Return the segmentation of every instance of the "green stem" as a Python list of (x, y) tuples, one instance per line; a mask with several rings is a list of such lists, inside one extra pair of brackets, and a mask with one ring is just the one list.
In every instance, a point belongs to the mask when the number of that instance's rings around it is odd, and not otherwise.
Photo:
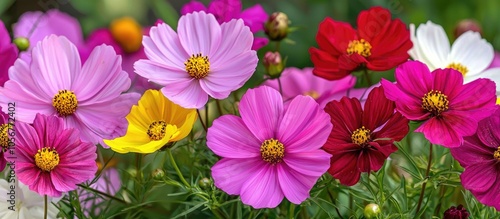
[(364, 75), (366, 80), (368, 84), (368, 87), (372, 86), (373, 84), (370, 77), (369, 78), (369, 74), (367, 68), (364, 68)]
[(142, 176), (141, 172), (142, 173), (141, 169), (142, 163), (142, 155), (138, 153), (136, 153), (136, 176), (138, 183), (141, 183), (142, 181)]
[(294, 213), (296, 205), (292, 203), (290, 203), (290, 205), (288, 215), (289, 219), (293, 219), (295, 215)]
[(223, 219), (227, 218), (223, 216), (218, 209), (211, 209), (213, 214), (218, 218)]
[(333, 197), (333, 196), (328, 188), (326, 188), (327, 191), (330, 198), (332, 202), (332, 204), (334, 204), (337, 215), (338, 213), (339, 218), (343, 219), (343, 218), (339, 210), (336, 205), (336, 201)]
[(82, 184), (78, 184), (76, 185), (86, 190), (88, 190), (92, 192), (96, 193), (105, 197), (119, 202), (125, 204), (127, 204), (127, 202), (121, 199), (114, 196), (110, 195), (106, 193), (92, 188), (84, 185)]
[[(427, 181), (426, 181), (424, 181), (422, 185), (422, 186), (418, 202), (416, 212), (416, 214), (417, 216), (420, 209), (422, 203), (425, 190)], [(425, 175), (425, 180), (429, 177), (430, 167), (431, 167), (432, 155), (433, 144), (430, 144), (429, 155), (428, 163)]]
[(167, 151), (168, 154), (170, 159), (171, 163), (180, 179), (184, 185), (188, 188), (192, 187), (191, 186), (186, 180), (183, 176), (174, 159), (170, 148), (168, 148)]
[(280, 48), (280, 41), (276, 41), (275, 51), (278, 52), (279, 52)]
[(48, 199), (47, 195), (44, 195), (44, 204), (45, 202), (44, 207), (44, 219), (47, 219), (48, 213)]
[(222, 108), (219, 100), (217, 99), (216, 98), (216, 103), (217, 109), (219, 113), (220, 116), (224, 115), (223, 114)]
[[(202, 126), (205, 131), (206, 133), (207, 131), (207, 127), (203, 121), (203, 120), (200, 113), (198, 109), (197, 110), (198, 117)], [(204, 112), (207, 113), (208, 116), (208, 111)]]

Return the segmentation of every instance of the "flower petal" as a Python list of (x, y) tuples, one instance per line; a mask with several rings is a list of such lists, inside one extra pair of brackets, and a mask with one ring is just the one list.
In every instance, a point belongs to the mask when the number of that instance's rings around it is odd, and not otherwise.
[(488, 67), (492, 61), (494, 56), (494, 51), (492, 45), (484, 39), (482, 39), (480, 34), (476, 32), (471, 31), (467, 31), (458, 37), (456, 41), (453, 44), (448, 60), (449, 64), (453, 62), (455, 63), (459, 63), (467, 67), (468, 71), (466, 75), (474, 76), (480, 73)]
[(214, 52), (219, 46), (221, 39), (221, 28), (213, 14), (208, 14), (202, 11), (198, 12), (194, 12), (183, 16), (179, 19), (177, 32), (179, 37), (180, 43), (188, 54), (188, 55), (192, 55), (201, 53), (203, 56), (207, 56), (211, 57), (214, 56)]
[(495, 182), (498, 174), (496, 162), (495, 160), (490, 160), (492, 161), (478, 162), (471, 165), (467, 166), (463, 172), (460, 177), (463, 185), (465, 189), (481, 192), (487, 191)]
[[(440, 26), (429, 21), (425, 24), (421, 24), (417, 29), (415, 38), (411, 33), (414, 45), (417, 45), (421, 53), (417, 53), (419, 57), (412, 57), (415, 59), (423, 62), (428, 65), (431, 70), (438, 68), (442, 68), (449, 64), (447, 59), (450, 52), (450, 43), (444, 29)], [(415, 54), (411, 55), (414, 56)]]
[(318, 177), (324, 174), (328, 169), (331, 163), (329, 163), (331, 155), (322, 150), (313, 150), (313, 151), (294, 153), (287, 153), (283, 159), (284, 163), (288, 166), (288, 168), (292, 169), (298, 173), (305, 175)]
[(295, 204), (300, 204), (310, 196), (309, 192), (319, 177), (320, 176), (314, 176), (304, 175), (292, 169), (285, 165), (277, 165), (277, 170), (279, 183), (285, 197), (291, 202)]
[(239, 159), (223, 158), (219, 161), (211, 168), (213, 180), (216, 187), (231, 195), (238, 195), (242, 193), (242, 189), (243, 185), (247, 182), (249, 178), (259, 173), (267, 164), (260, 158)]
[(279, 182), (278, 175), (278, 171), (276, 167), (269, 164), (264, 165), (266, 166), (261, 167), (259, 171), (252, 175), (247, 177), (246, 181), (243, 185), (241, 189), (241, 201), (245, 204), (250, 205), (254, 208), (274, 208), (278, 206), (283, 199), (284, 195), (280, 187)]

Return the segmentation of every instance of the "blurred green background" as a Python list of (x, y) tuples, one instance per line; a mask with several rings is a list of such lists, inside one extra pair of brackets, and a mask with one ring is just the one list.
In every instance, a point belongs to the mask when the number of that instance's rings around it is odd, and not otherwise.
[[(430, 20), (443, 26), (453, 42), (453, 32), (456, 25), (462, 19), (475, 19), (481, 24), (484, 38), (492, 44), (496, 50), (500, 50), (500, 0), (457, 0), (453, 1), (445, 0), (267, 0), (243, 0), (243, 9), (257, 3), (261, 4), (269, 14), (275, 11), (285, 12), (291, 20), (291, 25), (299, 29), (288, 36), (294, 43), (281, 46), (283, 55), (288, 57), (288, 66), (304, 67), (312, 65), (309, 56), (308, 49), (312, 46), (316, 46), (315, 37), (319, 23), (328, 16), (338, 20), (346, 21), (355, 25), (357, 14), (361, 11), (375, 5), (380, 5), (392, 11), (393, 17), (402, 19), (407, 24), (412, 23), (419, 24)], [(0, 0), (0, 18), (6, 23), (9, 29), (23, 12), (38, 10), (45, 11), (49, 9), (57, 8), (79, 19), (81, 23), (84, 34), (88, 34), (94, 29), (107, 26), (112, 19), (126, 15), (134, 17), (143, 25), (152, 25), (159, 17), (168, 23), (175, 26), (178, 18), (180, 9), (188, 0), (180, 1), (152, 0), (8, 0)], [(205, 6), (210, 1), (204, 0)], [(265, 48), (261, 51), (269, 50)]]

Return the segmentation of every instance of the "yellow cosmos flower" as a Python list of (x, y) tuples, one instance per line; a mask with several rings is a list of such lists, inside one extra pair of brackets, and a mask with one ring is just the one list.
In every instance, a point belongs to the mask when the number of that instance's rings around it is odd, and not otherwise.
[(105, 143), (111, 147), (111, 149), (119, 153), (126, 153), (130, 152), (141, 153), (152, 153), (160, 149), (168, 143), (181, 140), (189, 134), (195, 122), (197, 114), (195, 109), (185, 109), (167, 99), (159, 90), (147, 90), (138, 102), (138, 105), (134, 105), (126, 118), (129, 124), (126, 134), (124, 136), (110, 140), (104, 140)]

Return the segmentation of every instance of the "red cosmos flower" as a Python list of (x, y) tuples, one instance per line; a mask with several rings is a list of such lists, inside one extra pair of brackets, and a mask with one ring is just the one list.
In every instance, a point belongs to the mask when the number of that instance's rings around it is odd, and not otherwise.
[(358, 99), (344, 97), (339, 101), (333, 101), (327, 104), (325, 110), (331, 117), (331, 121), (334, 126), (326, 143), (322, 148), (332, 155), (331, 160), (331, 165), (328, 171), (333, 177), (339, 179), (341, 184), (351, 186), (357, 183), (362, 172), (377, 171), (381, 168), (384, 162), (389, 155), (397, 150), (393, 143), (395, 141), (400, 141), (408, 132), (408, 120), (402, 116), (399, 112), (395, 112), (395, 104), (384, 96), (384, 92), (382, 87), (376, 87), (369, 94), (363, 109)]
[(362, 11), (358, 16), (357, 22), (358, 30), (354, 30), (350, 24), (327, 18), (321, 22), (316, 38), (319, 48), (310, 48), (311, 59), (314, 64), (314, 74), (329, 80), (338, 80), (348, 75), (356, 69), (365, 67), (371, 70), (378, 71), (383, 71), (391, 69), (404, 62), (409, 58), (408, 51), (413, 45), (410, 39), (410, 34), (404, 23), (400, 19), (391, 20), (391, 15), (389, 11), (381, 7), (373, 7), (368, 10)]

